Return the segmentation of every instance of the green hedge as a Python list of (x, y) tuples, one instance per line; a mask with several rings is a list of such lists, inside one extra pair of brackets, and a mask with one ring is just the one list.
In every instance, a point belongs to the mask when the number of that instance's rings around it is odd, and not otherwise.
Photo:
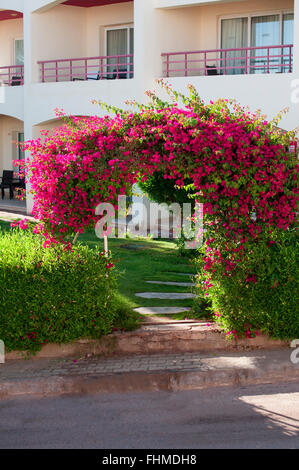
[(83, 337), (97, 338), (102, 335), (111, 332), (114, 321), (117, 315), (117, 307), (114, 294), (116, 290), (116, 281), (110, 261), (103, 257), (99, 250), (90, 249), (86, 246), (80, 245), (74, 247), (73, 251), (65, 251), (63, 247), (58, 245), (51, 248), (43, 248), (43, 241), (40, 236), (32, 234), (32, 232), (16, 230), (0, 234), (0, 337), (4, 342), (7, 350), (22, 350), (35, 351), (40, 349), (43, 344), (68, 342)]
[[(205, 277), (200, 275), (198, 279), (198, 292), (201, 297), (208, 294), (205, 298), (211, 301), (213, 312), (217, 314), (217, 318), (227, 331), (237, 335), (252, 337), (259, 331), (267, 334), (274, 338), (299, 338), (299, 293), (298, 288), (299, 270), (298, 256), (299, 252), (298, 236), (296, 230), (280, 231), (273, 233), (273, 243), (269, 244), (261, 241), (254, 243), (247, 247), (246, 257), (243, 263), (239, 263), (238, 267), (233, 276), (227, 276), (220, 263), (210, 282), (211, 286), (205, 290)], [(200, 257), (197, 262), (202, 266)]]

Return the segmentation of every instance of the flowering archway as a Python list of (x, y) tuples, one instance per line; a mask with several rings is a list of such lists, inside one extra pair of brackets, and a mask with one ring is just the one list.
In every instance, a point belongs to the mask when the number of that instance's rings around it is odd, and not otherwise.
[[(142, 174), (144, 179), (158, 169), (165, 178), (173, 179), (177, 185), (182, 186), (186, 178), (191, 179), (198, 193), (197, 198), (203, 204), (206, 233), (204, 264), (207, 287), (211, 282), (220, 265), (222, 276), (233, 276), (239, 264), (244, 262), (253, 245), (260, 241), (271, 245), (275, 241), (276, 231), (285, 230), (295, 225), (296, 205), (296, 161), (289, 151), (290, 142), (295, 136), (291, 133), (281, 134), (259, 114), (252, 115), (239, 106), (227, 100), (223, 100), (205, 105), (192, 87), (188, 98), (164, 87), (175, 99), (175, 103), (162, 102), (156, 95), (150, 94), (152, 101), (149, 106), (139, 106), (137, 111), (127, 112), (115, 109), (115, 117), (72, 118), (54, 135), (42, 143), (39, 139), (25, 144), (33, 157), (27, 165), (34, 197), (33, 213), (41, 222), (40, 230), (46, 235), (48, 245), (60, 241), (69, 243), (74, 234), (95, 225), (97, 218), (94, 211), (99, 202), (109, 202), (116, 204), (118, 195), (126, 193), (128, 187), (132, 186)], [(256, 275), (248, 272), (246, 281), (256, 283)], [(182, 106), (178, 105), (177, 100), (182, 100)]]

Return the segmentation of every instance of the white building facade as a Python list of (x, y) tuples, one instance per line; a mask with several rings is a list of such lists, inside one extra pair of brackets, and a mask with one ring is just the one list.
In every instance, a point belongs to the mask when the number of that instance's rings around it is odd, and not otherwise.
[[(67, 114), (78, 115), (101, 114), (101, 109), (92, 104), (92, 100), (100, 100), (123, 108), (126, 100), (145, 101), (144, 90), (158, 89), (154, 79), (163, 77), (178, 90), (186, 91), (186, 84), (193, 83), (205, 101), (221, 98), (233, 98), (253, 111), (260, 109), (270, 119), (285, 107), (291, 108), (280, 125), (289, 131), (299, 125), (299, 0), (120, 0), (0, 0), (0, 177), (4, 170), (13, 170), (12, 161), (24, 156), (15, 143), (38, 137), (41, 129), (51, 129), (60, 124), (55, 115), (55, 109), (63, 109)], [(30, 213), (32, 203), (28, 197), (26, 212)]]

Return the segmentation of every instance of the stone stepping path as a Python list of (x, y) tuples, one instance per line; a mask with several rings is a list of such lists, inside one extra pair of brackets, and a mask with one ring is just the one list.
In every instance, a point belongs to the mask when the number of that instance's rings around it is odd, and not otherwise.
[[(174, 307), (154, 307), (148, 306), (150, 307), (140, 307), (133, 309), (139, 314), (152, 316), (152, 319), (155, 318), (155, 322), (159, 323), (159, 322), (163, 323), (169, 319), (164, 318), (164, 321), (162, 315), (173, 315), (182, 313), (190, 311), (192, 308), (184, 306)], [(196, 295), (192, 293), (178, 292), (142, 292), (140, 293), (135, 293), (135, 296), (147, 299), (179, 300), (184, 299), (191, 299), (196, 297)], [(196, 285), (192, 282), (170, 281), (148, 280), (146, 283), (150, 284), (172, 286), (185, 287), (192, 287)], [(194, 277), (194, 274), (190, 273), (185, 273), (163, 272), (163, 274), (174, 274), (186, 276), (190, 277)], [(161, 317), (153, 317), (156, 315), (161, 315)], [(177, 320), (173, 320), (174, 324)]]
[(146, 281), (146, 283), (156, 284), (163, 285), (175, 286), (190, 287), (195, 286), (195, 284), (190, 282), (181, 282), (163, 281)]
[(181, 313), (190, 310), (190, 307), (140, 307), (134, 309), (137, 313), (145, 315), (156, 315), (158, 314), (169, 315)]
[(197, 274), (192, 273), (188, 273), (176, 272), (163, 272), (163, 274), (179, 275), (188, 276), (190, 277), (191, 275), (192, 277), (196, 275)]
[(144, 298), (153, 299), (175, 299), (173, 300), (186, 299), (195, 298), (196, 296), (195, 294), (189, 293), (175, 293), (155, 292), (144, 292), (140, 293), (136, 293), (135, 296)]

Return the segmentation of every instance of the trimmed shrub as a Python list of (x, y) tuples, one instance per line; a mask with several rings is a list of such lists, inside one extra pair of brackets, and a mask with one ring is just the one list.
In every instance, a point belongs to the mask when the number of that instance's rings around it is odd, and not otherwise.
[(230, 276), (220, 262), (215, 269), (212, 278), (204, 274), (198, 276), (198, 290), (202, 299), (203, 294), (212, 302), (212, 309), (216, 318), (228, 332), (231, 337), (240, 336), (253, 337), (260, 332), (268, 334), (274, 338), (286, 339), (299, 337), (299, 305), (298, 282), (299, 278), (298, 267), (298, 257), (299, 251), (298, 237), (296, 229), (285, 231), (281, 230), (273, 233), (271, 241), (259, 240), (249, 245), (245, 256)]
[(20, 350), (37, 351), (46, 343), (64, 343), (83, 337), (97, 338), (104, 334), (110, 333), (117, 314), (117, 302), (114, 295), (116, 288), (115, 277), (111, 260), (107, 260), (99, 250), (80, 245), (75, 246), (69, 251), (59, 243), (47, 248), (43, 247), (43, 238), (27, 230), (14, 229), (10, 232), (0, 234), (0, 289), (1, 293), (0, 314), (0, 338), (4, 341), (7, 350)]

